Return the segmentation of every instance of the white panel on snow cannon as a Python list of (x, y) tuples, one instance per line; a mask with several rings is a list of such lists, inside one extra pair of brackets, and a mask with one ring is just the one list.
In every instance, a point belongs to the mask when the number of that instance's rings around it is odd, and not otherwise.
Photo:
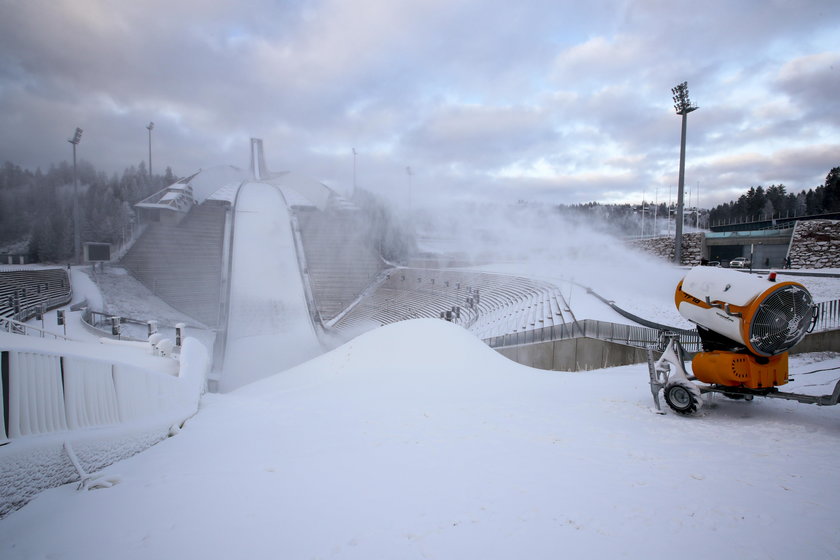
[(681, 315), (693, 323), (718, 334), (742, 346), (755, 356), (768, 357), (780, 354), (795, 346), (805, 335), (814, 319), (816, 311), (811, 295), (805, 287), (795, 282), (775, 282), (775, 274), (761, 277), (716, 267), (694, 267), (678, 285), (675, 294), (675, 303)]

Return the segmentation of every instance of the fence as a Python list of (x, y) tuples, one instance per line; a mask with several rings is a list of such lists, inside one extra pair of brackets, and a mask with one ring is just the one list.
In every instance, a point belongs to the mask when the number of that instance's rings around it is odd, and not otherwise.
[[(484, 340), (490, 347), (495, 348), (584, 337), (593, 338), (643, 348), (662, 348), (661, 330), (647, 327), (627, 325), (588, 319), (570, 323), (493, 337)], [(818, 313), (814, 333), (840, 328), (840, 299), (817, 303)], [(700, 336), (690, 331), (681, 330), (680, 341), (684, 348), (690, 352), (697, 352), (701, 350)]]
[(150, 418), (187, 417), (193, 412), (202, 389), (208, 364), (205, 347), (195, 339), (186, 340), (178, 360), (152, 355), (153, 349), (137, 363), (132, 351), (126, 357), (128, 362), (95, 355), (103, 348), (98, 344), (75, 343), (87, 347), (61, 348), (53, 342), (32, 337), (13, 337), (0, 344), (0, 445), (13, 438), (81, 428), (131, 422), (135, 420)]
[(60, 339), (71, 340), (66, 337), (34, 326), (11, 319), (0, 317), (0, 331), (15, 334), (19, 334), (44, 338)]
[(90, 357), (51, 354), (47, 352), (10, 350), (1, 352), (3, 378), (2, 391), (5, 403), (0, 403), (4, 419), (0, 436), (0, 441), (11, 438), (128, 421), (172, 410), (179, 396), (178, 377), (146, 370), (129, 364), (121, 364)]
[(840, 328), (840, 299), (817, 303), (818, 315), (814, 330), (814, 332), (818, 332)]
[[(595, 320), (586, 319), (572, 323), (557, 325), (490, 338), (484, 341), (491, 347), (495, 348), (584, 337), (614, 342), (641, 348), (658, 347), (662, 346), (661, 336), (662, 330), (646, 327), (627, 325)], [(698, 335), (688, 332), (680, 331), (680, 340), (683, 346), (690, 352), (700, 351), (700, 339)]]

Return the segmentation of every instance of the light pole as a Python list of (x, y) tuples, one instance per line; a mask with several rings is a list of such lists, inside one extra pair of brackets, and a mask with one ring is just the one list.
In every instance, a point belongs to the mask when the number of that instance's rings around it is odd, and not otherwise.
[(150, 123), (146, 127), (148, 131), (149, 156), (149, 175), (150, 181), (152, 176), (152, 154), (151, 139), (152, 131), (154, 127), (154, 123), (150, 121)]
[(83, 130), (78, 127), (75, 130), (73, 138), (67, 141), (73, 145), (74, 194), (73, 205), (74, 235), (74, 260), (76, 264), (80, 264), (81, 254), (80, 227), (78, 192), (77, 162), (76, 157), (76, 147), (80, 142)]
[(677, 265), (681, 264), (683, 221), (684, 191), (685, 153), (687, 120), (687, 114), (699, 108), (692, 105), (689, 98), (689, 94), (687, 86), (687, 82), (683, 82), (672, 88), (673, 100), (676, 114), (682, 116), (681, 142), (679, 172), (679, 177), (675, 245), (675, 261)]

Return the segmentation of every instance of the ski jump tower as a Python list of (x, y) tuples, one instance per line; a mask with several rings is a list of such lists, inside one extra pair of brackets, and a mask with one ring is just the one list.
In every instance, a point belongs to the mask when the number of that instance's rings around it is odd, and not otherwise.
[(260, 181), (268, 178), (269, 174), (266, 167), (263, 148), (263, 143), (262, 139), (256, 138), (251, 138), (251, 156), (250, 169), (254, 180)]

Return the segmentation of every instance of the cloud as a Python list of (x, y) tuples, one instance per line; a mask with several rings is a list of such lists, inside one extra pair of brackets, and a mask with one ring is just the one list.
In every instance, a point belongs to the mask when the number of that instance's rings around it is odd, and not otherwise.
[(822, 52), (795, 58), (785, 63), (778, 72), (776, 84), (796, 105), (802, 107), (805, 113), (835, 127), (840, 126), (840, 52)]
[(492, 170), (523, 158), (543, 154), (552, 149), (552, 144), (558, 138), (551, 122), (542, 111), (526, 107), (453, 106), (449, 105), (432, 114), (403, 136), (401, 150), (407, 154), (415, 154), (421, 158), (435, 160), (438, 165), (472, 166)]
[(104, 0), (33, 0), (5, 3), (0, 28), (0, 154), (29, 168), (69, 159), (67, 137), (77, 125), (86, 130), (79, 153), (102, 170), (116, 171), (147, 158), (147, 122), (156, 121), (153, 139), (156, 169), (169, 165), (182, 174), (217, 163), (247, 164), (249, 136), (263, 137), (271, 167), (307, 173), (343, 191), (352, 184), (352, 148), (358, 149), (358, 183), (399, 199), (406, 186), (405, 165), (415, 168), (418, 191), (433, 196), (555, 200), (569, 202), (627, 200), (676, 183), (680, 126), (671, 106), (669, 88), (686, 79), (701, 110), (691, 114), (688, 132), (688, 177), (722, 193), (763, 181), (791, 181), (790, 188), (806, 188), (833, 167), (831, 149), (840, 143), (837, 90), (840, 15), (825, 2), (771, 3), (712, 0), (701, 5), (680, 2), (600, 0), (594, 2), (439, 0), (393, 2), (386, 0), (258, 0), (245, 6), (233, 0), (151, 0), (117, 3)]

